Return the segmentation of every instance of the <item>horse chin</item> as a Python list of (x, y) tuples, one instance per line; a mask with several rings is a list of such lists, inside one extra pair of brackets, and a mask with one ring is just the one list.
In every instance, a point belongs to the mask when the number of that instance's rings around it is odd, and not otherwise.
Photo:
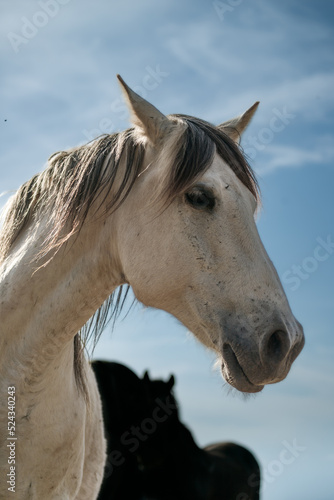
[(231, 386), (241, 392), (246, 393), (256, 393), (262, 391), (265, 385), (260, 385), (252, 383), (247, 376), (244, 371), (232, 349), (229, 347), (228, 351), (224, 353), (225, 355), (221, 364), (221, 371), (224, 378)]

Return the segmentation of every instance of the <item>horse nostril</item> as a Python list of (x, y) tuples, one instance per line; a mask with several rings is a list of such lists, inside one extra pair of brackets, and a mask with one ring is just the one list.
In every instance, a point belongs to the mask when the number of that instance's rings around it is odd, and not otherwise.
[(277, 330), (270, 335), (264, 347), (264, 351), (265, 355), (268, 359), (277, 363), (281, 362), (287, 354), (290, 347), (290, 343), (289, 338), (287, 332), (281, 330)]

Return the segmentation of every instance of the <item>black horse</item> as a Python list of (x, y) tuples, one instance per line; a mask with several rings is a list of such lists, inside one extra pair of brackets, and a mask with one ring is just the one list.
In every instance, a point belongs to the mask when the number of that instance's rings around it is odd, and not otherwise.
[[(147, 498), (157, 500), (258, 500), (259, 496), (260, 474), (259, 466), (252, 453), (242, 446), (232, 443), (226, 443), (214, 444), (203, 449), (198, 447), (190, 431), (179, 419), (176, 402), (175, 411), (171, 413), (164, 426), (157, 429), (142, 445), (137, 453), (138, 464), (142, 474), (143, 488)], [(143, 379), (146, 395), (146, 400), (151, 408), (158, 399), (169, 401), (170, 407), (175, 400), (171, 390), (171, 379), (166, 383), (162, 381), (150, 380), (146, 372)]]
[(98, 500), (116, 499), (135, 500), (259, 500), (260, 471), (259, 466), (253, 455), (245, 448), (233, 443), (215, 444), (202, 449), (197, 446), (189, 430), (179, 419), (178, 406), (172, 391), (174, 383), (173, 375), (167, 382), (160, 380), (150, 380), (147, 372), (141, 380), (130, 370), (121, 364), (97, 361), (92, 363), (101, 392), (108, 446), (108, 456), (104, 480)]

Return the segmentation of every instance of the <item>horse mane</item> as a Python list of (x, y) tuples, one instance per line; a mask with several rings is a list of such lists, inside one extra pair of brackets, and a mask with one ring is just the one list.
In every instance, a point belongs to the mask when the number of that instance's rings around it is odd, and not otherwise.
[[(47, 211), (49, 218), (48, 225), (49, 229), (42, 251), (36, 256), (36, 260), (50, 252), (54, 255), (74, 234), (78, 234), (93, 205), (97, 201), (96, 213), (104, 204), (103, 218), (107, 216), (118, 208), (127, 197), (142, 168), (145, 151), (145, 143), (136, 129), (131, 128), (123, 132), (110, 135), (106, 134), (84, 145), (54, 154), (50, 157), (47, 168), (22, 185), (7, 206), (5, 217), (0, 236), (0, 265), (4, 262), (17, 239), (32, 222), (37, 221), (39, 216)], [(177, 114), (168, 116), (173, 123), (183, 123), (182, 131), (173, 145), (172, 155), (168, 155), (168, 165), (161, 180), (161, 197), (170, 202), (177, 196), (185, 192), (211, 165), (216, 151), (258, 201), (259, 191), (255, 176), (252, 170), (237, 144), (220, 129), (203, 120), (189, 116)], [(75, 368), (76, 378), (80, 387), (85, 385), (82, 376), (82, 347), (92, 336), (96, 344), (110, 317), (116, 318), (122, 309), (128, 291), (121, 288), (112, 294), (78, 333), (75, 342)], [(123, 178), (115, 190), (115, 181), (121, 162), (125, 164)], [(103, 193), (102, 200), (98, 198)]]

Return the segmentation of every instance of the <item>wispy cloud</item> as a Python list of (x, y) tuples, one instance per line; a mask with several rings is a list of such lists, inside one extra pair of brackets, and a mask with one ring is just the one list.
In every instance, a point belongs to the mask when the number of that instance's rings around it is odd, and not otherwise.
[(309, 165), (328, 163), (334, 159), (334, 147), (329, 147), (325, 150), (321, 150), (317, 148), (313, 149), (303, 149), (299, 147), (279, 145), (281, 146), (269, 146), (266, 154), (257, 163), (255, 169), (258, 175), (264, 176), (273, 172), (281, 168), (297, 168), (306, 167)]

